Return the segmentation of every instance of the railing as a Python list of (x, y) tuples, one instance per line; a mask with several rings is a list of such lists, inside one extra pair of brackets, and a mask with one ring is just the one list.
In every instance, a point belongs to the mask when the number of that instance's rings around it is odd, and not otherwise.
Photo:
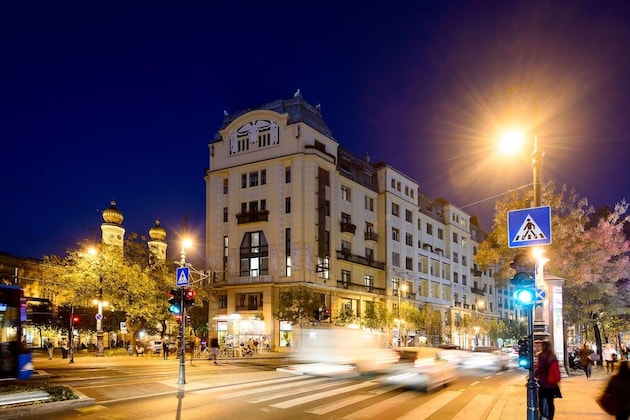
[(261, 310), (263, 309), (262, 306), (254, 305), (238, 305), (234, 307), (236, 311), (244, 311)]
[(267, 283), (272, 283), (272, 275), (262, 275), (260, 276), (237, 277), (229, 278), (227, 279), (227, 283), (231, 285), (240, 284), (244, 284)]
[(382, 295), (386, 295), (386, 289), (368, 285), (356, 283), (349, 282), (341, 280), (337, 280), (337, 287), (357, 291), (365, 291), (376, 294)]
[(378, 237), (378, 234), (374, 232), (368, 231), (367, 232), (366, 230), (364, 239), (366, 240), (373, 241), (377, 241)]
[(337, 251), (336, 254), (337, 258), (350, 262), (356, 263), (382, 270), (385, 268), (385, 263), (377, 261), (343, 251)]
[(478, 295), (484, 296), (485, 294), (484, 289), (477, 287), (473, 287), (475, 286), (471, 287), (471, 292)]
[(344, 222), (340, 222), (341, 233), (346, 232), (353, 234), (354, 234), (356, 229), (356, 225), (350, 223)]
[(241, 213), (236, 215), (238, 224), (243, 224), (264, 221), (268, 221), (268, 217), (269, 211), (267, 210), (263, 210), (261, 211), (257, 211)]

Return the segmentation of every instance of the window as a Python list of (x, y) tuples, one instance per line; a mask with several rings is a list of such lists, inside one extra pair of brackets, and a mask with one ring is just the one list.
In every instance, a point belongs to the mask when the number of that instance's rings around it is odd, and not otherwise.
[(262, 231), (257, 231), (244, 234), (240, 249), (240, 276), (254, 277), (268, 274), (268, 246), (266, 238)]
[(400, 254), (398, 253), (393, 252), (392, 255), (392, 265), (396, 267), (400, 267)]
[(396, 183), (396, 182), (393, 178), (391, 181), (391, 188), (394, 189), (395, 189)]
[(265, 171), (264, 169), (260, 171), (260, 185), (265, 185), (266, 183), (266, 169)]
[(342, 200), (346, 201), (351, 202), (351, 190), (349, 187), (342, 185), (341, 188), (341, 196)]
[(329, 272), (329, 257), (318, 257), (317, 260), (317, 269), (318, 277), (321, 278), (327, 279), (330, 277)]
[(258, 201), (250, 201), (248, 204), (248, 211), (252, 213), (254, 213), (258, 211)]
[(365, 209), (370, 211), (374, 211), (374, 199), (370, 197), (365, 196)]
[(466, 246), (467, 248), (467, 239), (464, 237), (462, 237), (461, 240), (461, 246), (465, 248)]
[(251, 172), (249, 175), (249, 186), (251, 187), (258, 186), (259, 181), (258, 172)]
[(467, 266), (467, 257), (464, 255), (462, 255), (462, 264), (463, 266)]
[(365, 248), (365, 256), (368, 261), (369, 262), (375, 261), (374, 260), (374, 250), (371, 248)]
[(265, 211), (266, 209), (266, 199), (262, 199), (261, 201), (260, 199), (260, 209), (261, 211)]
[(328, 200), (326, 200), (324, 204), (324, 215), (326, 216), (330, 216), (330, 201)]
[(223, 210), (223, 223), (228, 222), (228, 207), (224, 207)]
[(411, 210), (405, 210), (405, 220), (410, 223), (412, 223), (412, 220), (413, 214)]
[(407, 186), (405, 186), (404, 192), (407, 197), (409, 194), (409, 187)]
[(349, 270), (342, 269), (341, 272), (341, 280), (342, 284), (347, 286), (348, 285), (351, 283), (351, 271)]
[(227, 295), (219, 295), (218, 298), (218, 305), (220, 309), (225, 309), (227, 308), (228, 298), (227, 300)]
[(341, 223), (347, 224), (351, 224), (351, 217), (349, 214), (341, 212)]
[(453, 243), (458, 243), (458, 234), (455, 232), (453, 232)]
[(247, 174), (242, 174), (241, 177), (241, 188), (247, 188)]
[(399, 205), (395, 203), (392, 203), (392, 215), (396, 216), (398, 217), (400, 212)]
[(455, 272), (453, 274), (453, 282), (455, 283), (459, 283), (459, 273)]
[(399, 242), (397, 241), (401, 240), (399, 238), (400, 232), (399, 234), (399, 229), (395, 228), (392, 228), (392, 240)]
[(444, 238), (444, 233), (443, 229), (439, 228), (438, 227), (437, 233), (438, 239), (443, 240)]
[(464, 273), (462, 276), (462, 285), (467, 285), (467, 277)]
[(286, 266), (286, 276), (289, 277), (292, 275), (292, 271), (291, 250), (291, 229), (286, 227), (285, 232), (285, 244)]
[(433, 226), (431, 224), (427, 223), (426, 228), (426, 232), (428, 235), (432, 235), (433, 233)]
[(349, 254), (351, 251), (351, 244), (349, 241), (343, 240), (341, 242), (341, 249), (342, 253), (344, 253)]
[(291, 183), (291, 168), (289, 167), (285, 167), (285, 183)]
[(364, 175), (364, 179), (367, 185), (373, 185), (374, 182), (373, 173), (369, 172), (365, 172)]
[(368, 291), (371, 291), (374, 286), (374, 277), (371, 275), (365, 275), (364, 278), (365, 286)]
[(409, 257), (406, 257), (406, 263), (405, 268), (408, 270), (413, 270), (413, 259)]
[(457, 252), (453, 252), (453, 257), (452, 259), (454, 263), (459, 263), (459, 256)]
[(227, 179), (223, 179), (223, 194), (228, 194), (228, 179), (226, 178)]
[(394, 295), (397, 295), (400, 287), (400, 281), (398, 278), (394, 277), (393, 279), (392, 277), (392, 290)]
[(405, 241), (406, 245), (411, 246), (413, 246), (413, 237), (410, 233), (406, 233), (405, 236)]
[(286, 214), (290, 214), (291, 212), (291, 197), (286, 197), (285, 200), (285, 212)]
[(401, 189), (401, 183), (399, 182), (398, 181), (396, 187), (397, 191), (399, 191), (400, 193)]

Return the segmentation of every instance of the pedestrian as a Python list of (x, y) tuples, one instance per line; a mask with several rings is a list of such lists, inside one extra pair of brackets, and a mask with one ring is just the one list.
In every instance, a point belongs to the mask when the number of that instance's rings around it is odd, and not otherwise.
[(212, 361), (213, 359), (215, 365), (218, 364), (217, 361), (218, 354), (219, 348), (219, 343), (217, 338), (213, 337), (212, 339), (211, 337), (210, 343), (212, 354)]
[(167, 341), (165, 339), (162, 343), (163, 357), (164, 360), (168, 360), (169, 352), (169, 346)]
[(52, 360), (53, 356), (54, 348), (54, 346), (51, 340), (49, 338), (47, 345), (47, 349), (49, 357), (49, 360)]
[(543, 340), (541, 344), (542, 351), (537, 354), (537, 366), (535, 372), (535, 376), (539, 385), (538, 391), (540, 415), (542, 419), (553, 420), (555, 412), (554, 398), (563, 398), (557, 382), (555, 383), (550, 382), (550, 371), (555, 370), (556, 377), (555, 381), (560, 379), (559, 363), (557, 358), (551, 347), (550, 340)]
[(587, 380), (591, 380), (590, 379), (592, 375), (593, 361), (594, 356), (593, 355), (594, 351), (591, 348), (590, 344), (587, 340), (580, 349), (579, 352), (580, 362), (582, 366), (586, 376)]
[(607, 375), (611, 375), (614, 371), (614, 365), (618, 358), (617, 353), (613, 346), (609, 343), (606, 343), (602, 352), (602, 357), (606, 364), (606, 369)]
[(69, 347), (68, 339), (64, 338), (61, 343), (62, 354), (62, 358), (65, 359), (68, 357)]
[[(630, 398), (627, 397), (630, 395), (630, 361), (626, 360), (620, 362), (618, 372), (610, 378), (603, 394), (598, 401), (608, 414), (614, 415), (616, 420), (628, 420), (630, 417)], [(606, 397), (608, 404), (602, 403), (602, 400)]]

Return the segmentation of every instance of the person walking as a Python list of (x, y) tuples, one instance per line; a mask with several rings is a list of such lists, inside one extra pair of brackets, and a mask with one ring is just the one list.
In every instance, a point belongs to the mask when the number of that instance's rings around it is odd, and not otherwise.
[(613, 346), (609, 343), (606, 343), (602, 352), (602, 357), (606, 364), (606, 369), (607, 375), (613, 374), (614, 370), (614, 365), (618, 358), (617, 353)]
[(213, 360), (215, 365), (218, 364), (217, 361), (218, 354), (219, 348), (219, 343), (217, 338), (213, 337), (212, 339), (211, 337), (210, 343), (212, 354), (212, 358)]
[(169, 345), (167, 341), (165, 340), (162, 341), (162, 346), (163, 358), (164, 360), (168, 360), (169, 352)]
[(591, 348), (590, 342), (586, 341), (580, 349), (579, 352), (580, 362), (582, 366), (586, 376), (587, 380), (591, 380), (590, 379), (592, 375), (593, 361), (594, 356), (592, 356), (594, 352)]
[(555, 412), (554, 398), (562, 398), (562, 396), (558, 383), (550, 383), (550, 370), (557, 369), (557, 379), (560, 379), (558, 360), (551, 347), (550, 340), (543, 340), (541, 344), (542, 351), (537, 354), (537, 366), (535, 372), (535, 376), (539, 385), (538, 391), (540, 415), (542, 419), (553, 420)]
[(630, 361), (625, 360), (620, 362), (618, 372), (610, 378), (604, 392), (604, 395), (608, 396), (612, 399), (615, 410), (614, 414), (613, 413), (609, 413), (615, 415), (615, 420), (628, 420), (630, 417), (630, 398), (627, 397), (630, 395)]
[(62, 354), (62, 358), (65, 359), (68, 357), (69, 349), (69, 344), (67, 339), (65, 338), (64, 338), (61, 343)]
[(49, 357), (49, 360), (52, 360), (53, 356), (54, 348), (54, 346), (51, 340), (49, 338), (47, 345), (47, 349)]

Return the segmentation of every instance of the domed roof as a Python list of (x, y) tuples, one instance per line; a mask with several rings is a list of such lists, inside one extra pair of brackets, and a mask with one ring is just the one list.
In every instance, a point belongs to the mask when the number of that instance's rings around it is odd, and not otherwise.
[(166, 230), (160, 226), (160, 221), (161, 220), (157, 219), (154, 226), (149, 230), (149, 235), (152, 240), (157, 241), (164, 241), (166, 237)]
[(113, 199), (111, 202), (111, 206), (105, 210), (103, 212), (102, 216), (104, 221), (107, 223), (119, 225), (123, 222), (124, 218), (122, 212), (116, 208), (116, 203)]

